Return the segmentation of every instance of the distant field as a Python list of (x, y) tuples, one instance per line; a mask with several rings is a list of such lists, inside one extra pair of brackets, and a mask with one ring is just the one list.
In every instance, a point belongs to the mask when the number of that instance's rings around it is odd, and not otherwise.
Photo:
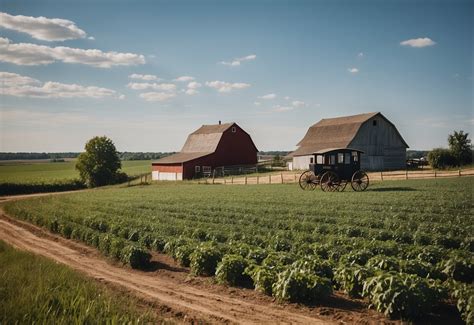
[[(78, 178), (79, 174), (75, 169), (75, 161), (59, 162), (40, 162), (32, 161), (30, 162), (24, 161), (12, 163), (10, 162), (2, 161), (0, 164), (0, 184), (3, 183), (44, 183), (63, 182)], [(132, 176), (148, 172), (151, 172), (151, 162), (147, 160), (143, 161), (122, 161), (122, 170), (126, 173)]]
[[(112, 242), (117, 248), (129, 245), (142, 245), (142, 249), (163, 250), (198, 274), (214, 274), (218, 262), (223, 258), (243, 265), (230, 280), (235, 281), (249, 281), (242, 269), (246, 265), (250, 265), (251, 284), (256, 288), (280, 299), (300, 301), (318, 296), (298, 296), (298, 291), (280, 291), (288, 277), (295, 276), (290, 270), (297, 269), (307, 278), (297, 281), (319, 281), (322, 287), (332, 285), (354, 297), (364, 295), (379, 311), (389, 313), (390, 296), (401, 292), (424, 304), (408, 311), (422, 317), (428, 315), (432, 307), (447, 298), (442, 293), (449, 292), (462, 302), (472, 294), (474, 259), (473, 177), (450, 179), (375, 182), (366, 192), (359, 193), (348, 190), (342, 193), (304, 192), (296, 185), (258, 185), (238, 186), (183, 184), (174, 183), (125, 188), (113, 188), (6, 203), (5, 208), (8, 213), (98, 248), (107, 256), (121, 256), (122, 252), (110, 248)], [(374, 286), (368, 291), (362, 291), (363, 284), (371, 282)], [(408, 282), (425, 291), (411, 291)], [(396, 308), (405, 313), (403, 302), (397, 302)], [(398, 287), (384, 288), (392, 280)], [(225, 281), (227, 274), (223, 272), (217, 280)], [(388, 293), (380, 296), (379, 287)], [(330, 281), (326, 282), (318, 277), (328, 277)], [(463, 291), (458, 291), (457, 286), (463, 286)], [(410, 317), (414, 314), (401, 314)]]
[(123, 296), (122, 293), (114, 292), (108, 289), (103, 285), (93, 281), (67, 267), (56, 263), (46, 258), (17, 250), (0, 241), (0, 324), (7, 324), (116, 324), (159, 323), (150, 308), (145, 310), (135, 307), (140, 304), (137, 299)]

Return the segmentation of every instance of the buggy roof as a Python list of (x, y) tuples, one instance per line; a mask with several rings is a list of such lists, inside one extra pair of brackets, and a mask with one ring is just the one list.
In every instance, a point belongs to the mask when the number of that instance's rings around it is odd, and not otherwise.
[(364, 153), (364, 152), (358, 149), (350, 148), (326, 148), (312, 153), (315, 154), (325, 154), (338, 151), (339, 152), (344, 152), (355, 151), (360, 153)]

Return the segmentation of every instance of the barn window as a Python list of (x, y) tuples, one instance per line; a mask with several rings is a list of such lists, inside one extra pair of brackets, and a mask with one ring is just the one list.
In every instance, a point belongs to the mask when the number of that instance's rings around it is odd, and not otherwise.
[(373, 126), (376, 126), (377, 124), (377, 120), (373, 120)]
[(342, 153), (338, 153), (337, 156), (338, 157), (337, 160), (338, 164), (343, 164), (344, 162), (344, 154)]
[(350, 164), (350, 155), (349, 153), (345, 153), (345, 157), (344, 158), (345, 164)]
[(200, 166), (195, 166), (195, 171), (196, 173), (200, 172)]
[(310, 157), (310, 164), (313, 164), (314, 162), (314, 158), (312, 157)]
[(203, 166), (203, 172), (207, 173), (211, 172), (211, 167), (209, 166)]
[(316, 163), (319, 164), (323, 164), (323, 156), (321, 155), (317, 155), (316, 158)]
[(236, 127), (232, 127), (232, 133), (236, 133)]
[(330, 165), (335, 165), (336, 158), (335, 155), (330, 155)]

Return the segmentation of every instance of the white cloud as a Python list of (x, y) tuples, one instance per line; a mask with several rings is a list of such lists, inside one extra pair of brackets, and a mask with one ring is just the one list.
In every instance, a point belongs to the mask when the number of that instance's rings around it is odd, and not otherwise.
[(56, 18), (36, 17), (18, 15), (14, 16), (6, 13), (0, 12), (0, 27), (13, 30), (24, 33), (26, 33), (36, 39), (46, 41), (62, 41), (74, 39), (86, 38), (86, 32), (77, 27), (75, 23), (69, 20)]
[(194, 80), (195, 78), (191, 76), (183, 76), (179, 77), (173, 80), (175, 81), (182, 82), (186, 82)]
[(290, 106), (274, 105), (276, 106), (273, 106), (274, 111), (278, 112), (282, 112), (289, 111), (294, 109), (294, 107)]
[(244, 89), (250, 87), (250, 84), (244, 83), (230, 83), (222, 81), (212, 81), (210, 82), (206, 82), (206, 86), (213, 88), (220, 92), (225, 93), (231, 92), (232, 90), (239, 89)]
[(197, 90), (193, 88), (190, 88), (186, 90), (185, 93), (187, 95), (194, 95), (199, 93), (199, 91), (197, 91)]
[(76, 63), (103, 68), (109, 68), (113, 66), (125, 66), (145, 64), (145, 56), (131, 53), (105, 52), (95, 49), (82, 49), (66, 47), (52, 47), (28, 43), (12, 43), (9, 39), (0, 37), (0, 61), (20, 65), (32, 66), (37, 65), (46, 65), (58, 61), (66, 63)]
[(218, 62), (221, 64), (231, 66), (240, 66), (242, 62), (247, 61), (255, 60), (256, 59), (256, 55), (254, 54), (250, 54), (252, 55), (243, 56), (245, 57), (236, 58), (230, 61), (224, 61)]
[(145, 90), (150, 89), (164, 91), (174, 91), (176, 90), (176, 86), (175, 84), (167, 83), (141, 83), (131, 82), (127, 84), (127, 87), (134, 90)]
[(261, 106), (261, 103), (256, 101), (255, 103), (254, 101), (254, 105), (257, 106)]
[(361, 53), (358, 53), (357, 57), (358, 55), (358, 58), (363, 58), (364, 57), (364, 53), (363, 52), (359, 52)]
[(95, 37), (91, 36), (90, 36), (86, 38), (90, 40), (95, 40)]
[(292, 102), (292, 106), (296, 108), (299, 107), (305, 106), (305, 102), (296, 100)]
[(411, 39), (400, 42), (400, 45), (413, 47), (417, 48), (421, 48), (429, 46), (432, 46), (436, 44), (436, 42), (435, 42), (429, 38), (426, 37), (424, 38)]
[(289, 100), (291, 98), (289, 96), (285, 96), (284, 98), (285, 100)]
[(274, 99), (276, 98), (276, 94), (272, 93), (269, 93), (271, 94), (267, 94), (259, 97), (258, 98), (266, 100)]
[(132, 74), (128, 76), (130, 77), (128, 78), (133, 79), (138, 79), (148, 81), (155, 81), (162, 80), (159, 78), (155, 75), (150, 75), (136, 74)]
[(202, 85), (203, 84), (194, 81), (189, 83), (188, 83), (187, 87), (190, 89), (196, 89), (201, 87)]
[(349, 72), (353, 74), (358, 73), (359, 71), (359, 69), (354, 67), (355, 68), (348, 68), (348, 72)]
[(102, 98), (109, 97), (123, 99), (124, 96), (111, 89), (104, 88), (93, 86), (84, 86), (76, 84), (67, 84), (49, 81), (44, 83), (32, 78), (13, 73), (5, 72), (0, 72), (0, 80), (2, 80), (1, 89), (2, 95), (6, 95), (20, 97), (45, 98)]
[(160, 101), (160, 102), (168, 100), (175, 97), (176, 95), (175, 93), (161, 92), (146, 92), (148, 93), (143, 93), (139, 95), (139, 97), (147, 101), (151, 102), (156, 101)]

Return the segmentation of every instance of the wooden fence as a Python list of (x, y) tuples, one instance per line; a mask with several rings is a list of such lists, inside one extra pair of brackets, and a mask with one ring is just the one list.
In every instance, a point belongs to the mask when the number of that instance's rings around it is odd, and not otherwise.
[[(237, 185), (278, 184), (293, 183), (297, 183), (302, 172), (282, 172), (280, 173), (265, 174), (254, 176), (242, 176), (214, 178), (209, 178), (197, 181), (202, 184), (214, 184)], [(395, 171), (373, 172), (368, 172), (369, 179), (372, 181), (397, 180), (421, 179), (455, 177), (468, 176), (474, 176), (474, 169), (467, 169), (463, 170), (459, 169), (460, 170), (439, 171), (441, 170), (415, 170)]]

